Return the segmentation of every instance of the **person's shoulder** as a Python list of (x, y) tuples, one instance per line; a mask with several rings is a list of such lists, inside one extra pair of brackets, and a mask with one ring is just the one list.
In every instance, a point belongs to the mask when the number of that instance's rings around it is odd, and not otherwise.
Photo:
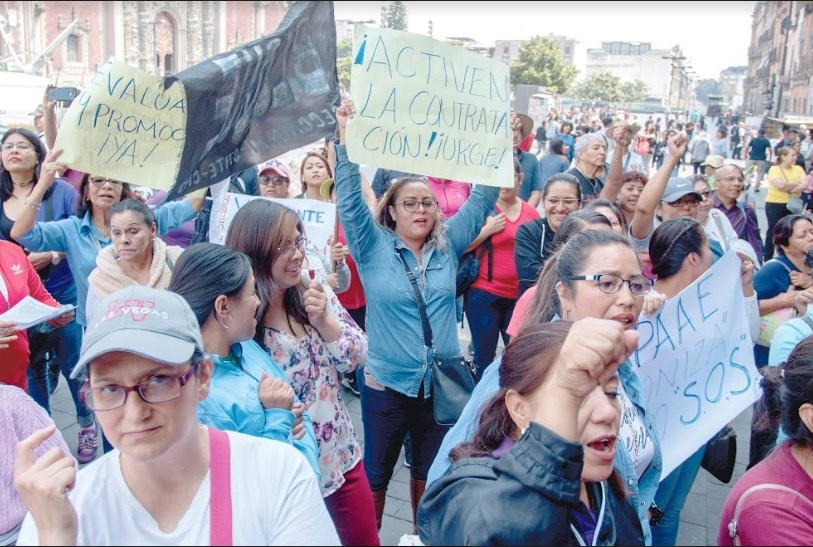
[(273, 462), (276, 469), (285, 469), (285, 473), (290, 472), (292, 465), (300, 463), (300, 460), (305, 461), (303, 456), (289, 444), (279, 441), (233, 431), (227, 431), (231, 448), (231, 452), (235, 460), (242, 461), (241, 465), (245, 468), (261, 467), (266, 470), (269, 462)]

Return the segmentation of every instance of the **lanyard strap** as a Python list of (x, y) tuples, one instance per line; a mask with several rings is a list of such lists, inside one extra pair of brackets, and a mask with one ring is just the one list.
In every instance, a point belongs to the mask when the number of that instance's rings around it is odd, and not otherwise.
[(424, 300), (420, 290), (418, 286), (416, 278), (414, 274), (410, 269), (403, 255), (403, 249), (399, 248), (397, 251), (405, 270), (407, 276), (412, 286), (419, 309), (423, 331), (424, 343), (426, 347), (433, 347), (433, 338)]
[(232, 514), (230, 468), (230, 445), (227, 433), (223, 431), (209, 427), (210, 467), (210, 546), (233, 545), (232, 524)]

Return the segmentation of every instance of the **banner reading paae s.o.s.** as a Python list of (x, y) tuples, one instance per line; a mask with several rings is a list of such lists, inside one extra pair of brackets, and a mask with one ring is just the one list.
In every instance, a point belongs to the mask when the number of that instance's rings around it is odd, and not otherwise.
[(510, 125), (509, 69), (505, 64), (427, 37), (386, 29), (358, 26), (356, 30), (351, 71), (351, 92), (357, 113), (348, 123), (346, 139), (349, 157), (353, 162), (443, 178), (502, 187), (514, 185), (513, 168), (512, 133)]
[[(740, 279), (740, 258), (730, 250), (702, 276), (676, 296), (671, 298), (652, 316), (641, 316), (636, 327), (640, 335), (639, 346), (631, 357), (634, 369), (643, 383), (648, 410), (653, 417), (663, 450), (662, 479), (703, 445), (719, 430), (761, 396), (760, 376), (754, 364), (753, 352)], [(639, 434), (638, 439), (644, 442), (645, 436)]]
[(60, 130), (56, 145), (65, 151), (60, 160), (79, 170), (169, 191), (168, 199), (205, 187), (294, 148), (308, 144), (333, 133), (335, 129), (335, 112), (340, 100), (336, 70), (335, 26), (332, 2), (301, 1), (293, 3), (275, 32), (232, 51), (214, 56), (173, 76), (161, 79), (113, 60), (106, 63), (70, 108)]

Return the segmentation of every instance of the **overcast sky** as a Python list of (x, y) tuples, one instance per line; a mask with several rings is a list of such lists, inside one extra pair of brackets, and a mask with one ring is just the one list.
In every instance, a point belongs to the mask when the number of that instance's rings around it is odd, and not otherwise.
[[(746, 65), (751, 33), (751, 16), (756, 1), (653, 2), (565, 2), (470, 1), (466, 3), (437, 1), (406, 1), (410, 32), (426, 34), (429, 20), (433, 22), (433, 37), (465, 36), (487, 45), (493, 45), (495, 40), (526, 39), (536, 34), (545, 35), (552, 33), (574, 38), (590, 47), (600, 47), (601, 41), (651, 42), (656, 49), (668, 49), (678, 44), (700, 78), (719, 78), (720, 71), (730, 66)], [(380, 21), (381, 6), (390, 2), (334, 1), (335, 19), (369, 20)]]

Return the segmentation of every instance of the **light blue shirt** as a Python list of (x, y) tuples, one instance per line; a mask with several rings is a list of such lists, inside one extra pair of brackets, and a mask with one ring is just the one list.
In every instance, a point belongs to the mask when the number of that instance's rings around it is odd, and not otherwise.
[[(31, 251), (54, 251), (66, 253), (68, 263), (76, 284), (77, 298), (76, 320), (81, 326), (86, 326), (86, 313), (85, 309), (89, 285), (88, 280), (90, 273), (96, 268), (96, 259), (100, 250), (111, 244), (111, 238), (102, 236), (95, 227), (88, 212), (81, 219), (76, 216), (61, 220), (49, 222), (37, 222), (29, 232), (17, 240)], [(154, 209), (157, 226), (157, 232), (159, 236), (193, 218), (197, 214), (188, 199), (170, 202)]]
[(422, 384), (425, 397), (430, 395), (432, 351), (425, 346), (418, 304), (399, 255), (401, 249), (408, 265), (417, 278), (425, 302), (437, 355), (450, 357), (459, 355), (460, 351), (456, 328), (456, 275), (459, 256), (476, 237), (496, 202), (500, 188), (476, 185), (458, 213), (445, 222), (446, 249), (436, 249), (430, 244), (424, 245), (420, 265), (412, 252), (395, 233), (379, 225), (373, 217), (363, 197), (358, 165), (350, 162), (344, 145), (338, 145), (336, 173), (337, 209), (368, 301), (367, 312), (368, 356), (365, 370), (380, 384), (411, 397), (418, 397)]
[[(771, 342), (769, 351), (768, 366), (777, 366), (786, 361), (789, 356), (798, 343), (813, 333), (813, 331), (803, 318), (799, 317), (788, 321), (778, 327)], [(787, 434), (780, 425), (776, 444), (780, 444), (789, 438)], [(805, 316), (813, 320), (813, 307), (809, 306)]]
[[(646, 514), (654, 500), (660, 479), (662, 467), (662, 452), (651, 414), (647, 413), (647, 404), (643, 394), (642, 385), (629, 360), (619, 367), (619, 378), (632, 403), (641, 411), (651, 440), (654, 444), (654, 456), (651, 463), (640, 478), (636, 475), (632, 459), (623, 442), (617, 442), (614, 467), (622, 479), (630, 501), (637, 510), (644, 534), (646, 544), (651, 546), (652, 540), (651, 531)], [(498, 356), (485, 370), (460, 418), (445, 436), (440, 448), (427, 476), (427, 487), (445, 473), (449, 466), (448, 455), (453, 448), (463, 442), (472, 438), (478, 425), (480, 412), (485, 405), (499, 390), (499, 370), (502, 356)]]
[[(283, 442), (297, 448), (305, 457), (319, 479), (318, 448), (311, 418), (307, 412), (302, 415), (305, 426), (305, 436), (298, 440), (292, 440), (292, 427), (296, 416), (290, 410), (279, 408), (264, 409), (258, 396), (259, 383), (263, 373), (282, 380), (287, 384), (291, 384), (283, 369), (253, 339), (231, 345), (231, 352), (236, 360), (236, 364), (211, 353), (214, 369), (208, 396), (198, 404), (198, 418), (201, 423), (223, 430), (233, 431)], [(296, 395), (295, 402), (300, 402)]]

